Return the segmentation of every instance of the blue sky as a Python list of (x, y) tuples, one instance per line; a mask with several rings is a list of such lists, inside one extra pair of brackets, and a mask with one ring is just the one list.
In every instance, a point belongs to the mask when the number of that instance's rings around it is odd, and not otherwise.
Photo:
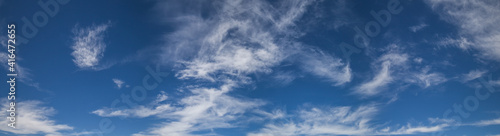
[[(307, 135), (437, 135), (500, 136), (500, 72), (500, 25), (500, 2), (467, 0), (457, 2), (448, 0), (402, 1), (344, 1), (338, 0), (268, 1), (264, 0), (162, 1), (150, 0), (144, 1), (94, 0), (78, 1), (64, 0), (14, 1), (0, 0), (0, 14), (2, 53), (2, 63), (7, 64), (7, 24), (16, 24), (18, 81), (16, 99), (18, 125), (16, 129), (0, 124), (0, 135), (69, 136), (98, 135), (114, 136), (183, 135), (237, 135), (260, 136)], [(0, 94), (2, 111), (8, 109), (7, 92)], [(3, 112), (0, 122), (7, 122), (8, 112)], [(1, 74), (8, 73), (5, 64)], [(0, 85), (7, 90), (8, 83)]]

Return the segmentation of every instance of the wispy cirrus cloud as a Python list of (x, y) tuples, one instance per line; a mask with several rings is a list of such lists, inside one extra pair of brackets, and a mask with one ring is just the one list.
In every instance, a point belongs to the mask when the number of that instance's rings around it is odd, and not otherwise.
[(447, 124), (442, 124), (430, 126), (413, 126), (409, 124), (406, 126), (404, 126), (391, 132), (383, 132), (375, 135), (407, 135), (422, 134), (436, 132), (443, 131), (448, 127), (451, 125)]
[[(238, 78), (243, 78), (250, 73), (262, 73), (267, 74), (273, 71), (272, 68), (278, 65), (284, 61), (291, 61), (295, 64), (306, 67), (304, 65), (312, 66), (318, 71), (306, 69), (306, 72), (325, 78), (335, 84), (342, 84), (350, 81), (350, 70), (348, 66), (339, 59), (316, 51), (308, 51), (316, 49), (296, 41), (294, 37), (299, 36), (299, 32), (294, 29), (295, 25), (294, 21), (300, 18), (311, 1), (297, 2), (299, 1), (281, 1), (281, 6), (274, 7), (266, 2), (258, 1), (251, 3), (232, 1), (222, 1), (216, 5), (222, 5), (218, 12), (214, 18), (207, 19), (191, 14), (180, 16), (170, 17), (170, 19), (186, 23), (180, 23), (178, 31), (166, 36), (168, 40), (167, 44), (162, 55), (164, 62), (180, 62), (180, 70), (177, 75), (180, 79), (203, 79), (214, 82), (220, 76), (213, 76), (221, 72), (228, 76), (241, 76)], [(171, 9), (162, 7), (160, 12), (180, 12), (178, 11), (171, 11)], [(307, 65), (311, 63), (323, 65)]]
[(458, 2), (450, 0), (427, 0), (426, 3), (445, 21), (456, 26), (459, 30), (459, 34), (454, 38), (445, 39), (444, 41), (450, 41), (461, 48), (471, 47), (482, 52), (479, 56), (499, 61), (500, 59), (500, 35), (500, 26), (496, 23), (500, 21), (499, 13), (500, 15), (500, 10), (498, 7), (500, 3), (499, 1), (468, 0)]
[(332, 56), (325, 53), (320, 50), (316, 50), (310, 49), (311, 53), (303, 53), (299, 59), (303, 70), (332, 83), (337, 86), (350, 82), (352, 78), (351, 75), (352, 72), (348, 64), (343, 63), (341, 59)]
[(414, 33), (421, 30), (422, 29), (428, 26), (428, 24), (422, 23), (419, 24), (414, 26), (411, 26), (409, 27), (410, 31), (414, 32)]
[(161, 105), (150, 107), (143, 106), (141, 105), (142, 106), (135, 107), (131, 109), (116, 109), (104, 108), (93, 111), (92, 113), (103, 117), (133, 117), (142, 118), (157, 115), (166, 111), (171, 110), (174, 108), (169, 105)]
[(430, 66), (426, 66), (420, 71), (422, 72), (416, 72), (410, 75), (414, 77), (415, 78), (407, 78), (406, 82), (415, 83), (422, 87), (423, 88), (425, 88), (443, 83), (449, 80), (441, 73), (435, 72), (430, 72), (431, 68)]
[(151, 128), (144, 132), (139, 133), (137, 134), (154, 135), (192, 135), (189, 133), (193, 132), (218, 128), (230, 128), (237, 127), (240, 121), (246, 117), (242, 116), (248, 111), (256, 108), (266, 103), (259, 100), (247, 100), (241, 99), (227, 95), (226, 92), (234, 89), (229, 86), (223, 86), (219, 89), (209, 88), (198, 88), (191, 90), (194, 95), (182, 99), (178, 104), (183, 105), (176, 108), (178, 109), (169, 113), (161, 113), (164, 115), (159, 115), (160, 117), (173, 119), (174, 121), (162, 123), (160, 126)]
[[(1, 125), (0, 130), (18, 135), (39, 134), (43, 134), (49, 136), (62, 136), (65, 131), (69, 131), (73, 129), (73, 127), (63, 124), (57, 124), (56, 121), (50, 118), (52, 116), (56, 113), (55, 109), (51, 107), (46, 107), (42, 105), (42, 102), (38, 101), (21, 101), (16, 103), (16, 111), (18, 111), (16, 117), (16, 129), (12, 128), (6, 125)], [(6, 114), (0, 114), (0, 122), (5, 122), (5, 123), (9, 122)], [(2, 108), (1, 106), (2, 111), (7, 111), (9, 107), (7, 101), (2, 101)]]
[(406, 54), (392, 53), (388, 53), (383, 55), (376, 61), (372, 64), (375, 69), (378, 69), (378, 73), (370, 80), (367, 81), (356, 87), (354, 93), (357, 94), (364, 96), (372, 96), (376, 95), (380, 93), (384, 90), (387, 85), (394, 81), (394, 77), (393, 72), (398, 67), (404, 66), (405, 64), (408, 60), (408, 55)]
[[(402, 53), (401, 49), (392, 48), (396, 46), (389, 46), (389, 50), (378, 58), (371, 64), (373, 73), (375, 73), (371, 79), (365, 81), (358, 85), (353, 88), (354, 89), (353, 94), (359, 95), (363, 97), (372, 97), (378, 95), (382, 93), (386, 93), (388, 86), (396, 84), (399, 86), (404, 86), (404, 84), (414, 84), (419, 86), (422, 88), (426, 88), (444, 83), (449, 80), (442, 74), (438, 72), (434, 72), (429, 65), (424, 65), (423, 68), (417, 67), (413, 67), (415, 66), (422, 65), (422, 58), (418, 58), (412, 59), (415, 61), (409, 61), (413, 57), (405, 53)], [(400, 82), (394, 82), (396, 81), (402, 81)]]
[(500, 125), (500, 118), (495, 118), (497, 119), (486, 120), (482, 120), (471, 123), (462, 124), (460, 125), (469, 126), (475, 126), (480, 127), (487, 126), (496, 125)]
[(104, 52), (106, 48), (106, 43), (104, 42), (104, 38), (106, 30), (110, 27), (110, 23), (105, 23), (107, 24), (95, 25), (88, 27), (78, 28), (74, 28), (73, 33), (74, 34), (73, 39), (73, 43), (72, 47), (73, 51), (71, 54), (74, 58), (73, 57), (73, 61), (78, 68), (82, 69), (89, 69), (100, 70), (109, 66), (99, 66), (101, 60), (104, 55)]
[(119, 79), (114, 78), (112, 79), (115, 84), (118, 88), (119, 89), (121, 89), (123, 86), (125, 82), (124, 81)]
[(247, 100), (230, 96), (226, 93), (234, 89), (234, 84), (227, 84), (222, 86), (219, 88), (190, 88), (192, 95), (184, 97), (179, 101), (172, 103), (167, 103), (163, 102), (167, 98), (165, 94), (159, 94), (156, 100), (149, 105), (145, 106), (140, 106), (129, 109), (116, 109), (104, 108), (93, 111), (94, 114), (105, 117), (126, 117), (143, 118), (153, 116), (159, 118), (173, 120), (170, 122), (165, 122), (147, 130), (134, 135), (192, 135), (189, 133), (204, 130), (218, 128), (233, 128), (239, 123), (238, 119), (244, 118), (243, 115), (246, 112), (265, 104), (265, 101), (255, 100)]
[(139, 105), (139, 106), (128, 109), (121, 108), (107, 108), (107, 107), (92, 111), (92, 113), (102, 117), (126, 117), (143, 118), (153, 116), (164, 116), (164, 114), (168, 113), (173, 111), (175, 107), (173, 105), (172, 107), (170, 103), (161, 103), (166, 100), (167, 100), (168, 96), (167, 95), (164, 91), (160, 91), (160, 94), (158, 94), (156, 99), (149, 104), (147, 105)]
[(483, 76), (487, 71), (485, 70), (475, 69), (477, 70), (473, 70), (469, 71), (469, 73), (461, 75), (460, 78), (462, 79), (459, 79), (463, 82), (466, 82), (471, 81), (478, 78)]
[(283, 123), (279, 121), (269, 123), (257, 132), (249, 133), (248, 136), (284, 135), (362, 135), (372, 131), (368, 124), (371, 119), (379, 109), (373, 106), (362, 106), (355, 108), (347, 106), (341, 107), (327, 107), (323, 108), (315, 107), (306, 108), (299, 110), (296, 114), (292, 116), (297, 118), (290, 118), (290, 120)]
[[(244, 116), (248, 111), (252, 111), (267, 103), (263, 101), (233, 96), (228, 93), (253, 82), (251, 74), (269, 74), (284, 61), (291, 61), (295, 65), (306, 65), (310, 63), (323, 65), (314, 65), (318, 71), (304, 71), (321, 77), (338, 85), (343, 84), (350, 81), (350, 68), (339, 59), (327, 54), (313, 51), (306, 51), (314, 48), (295, 41), (294, 37), (299, 36), (299, 32), (294, 29), (295, 21), (299, 19), (312, 1), (281, 1), (276, 5), (270, 4), (266, 1), (254, 0), (256, 1), (220, 1), (210, 4), (205, 4), (201, 1), (191, 3), (177, 2), (157, 2), (157, 10), (170, 21), (174, 21), (177, 25), (178, 30), (165, 36), (167, 40), (161, 56), (164, 63), (174, 63), (177, 78), (186, 81), (194, 80), (198, 82), (202, 82), (211, 85), (207, 88), (202, 85), (187, 85), (185, 90), (186, 96), (181, 97), (178, 101), (150, 105), (127, 109), (114, 109), (104, 108), (93, 111), (96, 115), (110, 117), (114, 116), (131, 117), (148, 117), (152, 116), (169, 120), (134, 135), (190, 135), (194, 132), (219, 128), (226, 128), (237, 127)], [(190, 7), (206, 6), (215, 12), (207, 12), (212, 16), (208, 18), (199, 15), (199, 8)], [(155, 114), (139, 115), (137, 111), (143, 110), (147, 108)], [(189, 8), (188, 12), (182, 12), (184, 9), (167, 8), (171, 6), (180, 7), (178, 6)], [(297, 60), (291, 58), (303, 58)]]
[(447, 123), (441, 123), (425, 125), (414, 125), (408, 124), (404, 126), (400, 126), (384, 127), (388, 125), (382, 125), (373, 123), (375, 117), (380, 111), (379, 105), (373, 104), (368, 104), (357, 107), (347, 106), (329, 107), (307, 106), (298, 110), (297, 112), (291, 115), (285, 115), (289, 118), (281, 118), (276, 120), (272, 120), (268, 123), (264, 125), (264, 127), (255, 132), (248, 133), (247, 136), (266, 136), (285, 135), (289, 136), (304, 135), (408, 135), (428, 133), (442, 131), (447, 127), (451, 125)]
[(443, 46), (454, 46), (459, 48), (463, 50), (464, 51), (469, 51), (473, 45), (474, 43), (470, 40), (464, 37), (450, 38), (452, 37), (448, 37), (444, 38), (440, 41), (436, 43)]

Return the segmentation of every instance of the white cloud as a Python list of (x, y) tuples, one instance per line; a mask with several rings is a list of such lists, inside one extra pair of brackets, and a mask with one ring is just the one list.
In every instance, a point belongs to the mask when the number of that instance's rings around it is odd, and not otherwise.
[(153, 102), (157, 104), (162, 102), (168, 99), (168, 97), (166, 93), (167, 92), (162, 91), (161, 90), (159, 95), (158, 93), (156, 100)]
[(419, 64), (422, 63), (423, 59), (419, 57), (418, 57), (414, 59), (414, 63), (415, 62)]
[[(250, 27), (252, 23), (246, 21), (242, 22), (234, 20), (236, 21), (222, 22), (214, 32), (207, 37), (204, 42), (209, 43), (197, 53), (199, 57), (189, 62), (184, 62), (186, 69), (180, 71), (177, 75), (180, 79), (195, 78), (199, 79), (201, 78), (206, 79), (211, 81), (215, 81), (214, 76), (215, 73), (224, 72), (224, 74), (231, 76), (245, 75), (250, 73), (261, 72), (267, 73), (271, 71), (270, 67), (274, 66), (284, 59), (284, 54), (279, 50), (283, 50), (273, 42), (273, 37), (269, 34), (260, 30), (256, 30)], [(223, 38), (227, 35), (230, 35), (230, 31), (235, 31), (234, 34), (241, 33), (239, 34), (252, 33), (242, 40), (238, 38), (230, 39)], [(247, 41), (250, 44), (256, 44), (256, 47), (245, 45)]]
[(129, 109), (111, 108), (102, 108), (91, 112), (94, 114), (104, 117), (133, 117), (142, 118), (152, 116), (158, 116), (165, 113), (171, 112), (175, 110), (175, 107), (171, 106), (171, 104), (167, 103), (161, 103), (168, 99), (168, 98), (167, 94), (163, 91), (159, 91), (161, 92), (158, 94), (156, 99), (149, 104), (145, 106), (141, 105)]
[[(164, 49), (163, 59), (167, 62), (181, 62), (180, 68), (181, 70), (175, 75), (181, 79), (203, 79), (214, 82), (222, 76), (214, 76), (220, 73), (225, 74), (221, 78), (230, 77), (237, 77), (241, 80), (248, 80), (247, 75), (251, 73), (263, 73), (267, 74), (273, 71), (272, 68), (280, 64), (284, 61), (292, 61), (300, 65), (307, 71), (313, 74), (332, 82), (336, 85), (342, 84), (350, 81), (350, 70), (348, 66), (340, 61), (340, 59), (314, 51), (308, 51), (316, 49), (294, 41), (293, 37), (300, 35), (294, 28), (294, 21), (300, 18), (310, 1), (281, 1), (278, 7), (274, 7), (266, 2), (257, 0), (250, 3), (243, 1), (226, 1), (222, 3), (217, 15), (214, 17), (206, 19), (196, 15), (187, 15), (171, 18), (179, 22), (183, 22), (179, 30), (166, 36), (168, 45)], [(303, 59), (292, 60), (291, 56)], [(320, 64), (322, 65), (312, 65), (309, 63)]]
[[(460, 41), (465, 41), (466, 45), (478, 50), (481, 51), (481, 56), (499, 61), (500, 59), (500, 26), (496, 23), (500, 21), (500, 8), (498, 8), (500, 1), (463, 0), (459, 2), (451, 0), (428, 0), (427, 2), (430, 7), (439, 14), (441, 18), (451, 24), (453, 24), (459, 28), (459, 33), (456, 39)], [(461, 45), (460, 45), (460, 47), (466, 47)], [(465, 42), (458, 42), (463, 43)]]
[(121, 108), (102, 108), (91, 112), (94, 114), (104, 117), (133, 117), (142, 118), (152, 116), (158, 116), (165, 113), (171, 112), (175, 110), (175, 107), (171, 106), (171, 104), (167, 103), (161, 103), (168, 99), (168, 98), (167, 94), (163, 91), (159, 91), (161, 92), (158, 94), (156, 99), (149, 104), (145, 106), (141, 105), (129, 109)]
[(164, 112), (166, 111), (173, 110), (173, 106), (172, 108), (169, 104), (164, 104), (166, 105), (159, 105), (152, 108), (146, 107), (141, 105), (132, 109), (124, 109), (120, 110), (107, 108), (99, 109), (92, 112), (93, 113), (100, 116), (105, 117), (115, 117), (119, 116), (126, 117), (137, 117), (141, 118), (159, 114)]
[(323, 108), (313, 107), (305, 109), (299, 110), (290, 121), (288, 121), (281, 123), (278, 121), (267, 124), (261, 129), (257, 132), (249, 133), (248, 136), (255, 136), (278, 135), (362, 135), (372, 131), (368, 123), (378, 110), (375, 106), (371, 105), (367, 106), (361, 106), (356, 109), (348, 106), (338, 107), (329, 107)]
[(75, 28), (73, 31), (74, 35), (73, 40), (74, 42), (72, 46), (73, 52), (70, 54), (74, 57), (73, 61), (79, 68), (84, 69), (97, 69), (95, 70), (101, 69), (98, 66), (100, 62), (100, 59), (104, 56), (104, 52), (106, 47), (106, 43), (104, 41), (104, 34), (110, 25), (108, 24), (104, 24), (93, 26), (86, 28)]
[(119, 79), (114, 78), (112, 79), (113, 81), (120, 90), (123, 86), (123, 85), (125, 82)]
[(437, 43), (440, 45), (449, 46), (456, 46), (461, 49), (465, 51), (467, 51), (472, 47), (474, 43), (471, 42), (471, 41), (464, 37), (454, 38), (447, 37)]
[(279, 71), (275, 71), (273, 74), (273, 79), (278, 83), (281, 85), (287, 85), (289, 84), (296, 79), (296, 75), (295, 75), (291, 72), (290, 71), (286, 72)]
[(431, 126), (413, 126), (409, 124), (406, 126), (404, 126), (392, 132), (388, 132), (382, 133), (380, 134), (389, 135), (409, 135), (413, 134), (426, 133), (437, 132), (445, 130), (446, 127), (449, 127), (449, 124), (442, 124)]
[(91, 131), (84, 131), (80, 132), (75, 132), (67, 134), (67, 135), (76, 136), (86, 136), (93, 135), (97, 134), (97, 132)]
[[(378, 95), (384, 93), (388, 90), (388, 86), (396, 84), (403, 86), (406, 84), (416, 84), (422, 88), (426, 88), (444, 83), (449, 80), (441, 73), (437, 72), (432, 72), (430, 66), (426, 66), (422, 68), (418, 67), (413, 67), (413, 65), (418, 65), (422, 64), (422, 58), (414, 58), (412, 62), (411, 56), (405, 53), (399, 53), (402, 51), (393, 45), (392, 45), (387, 48), (389, 49), (387, 53), (383, 54), (376, 60), (371, 64), (373, 73), (375, 73), (371, 79), (364, 82), (354, 87), (354, 93), (363, 97), (370, 97)], [(391, 87), (392, 94), (388, 95), (393, 97), (391, 101), (396, 100), (396, 95), (394, 95), (397, 90)], [(402, 82), (395, 82), (400, 81)]]
[[(266, 7), (260, 1), (256, 1), (249, 3), (238, 1), (227, 2), (223, 4), (221, 10), (222, 14), (216, 16), (214, 20), (205, 20), (200, 17), (196, 17), (190, 16), (182, 18), (182, 22), (186, 21), (187, 25), (177, 32), (169, 35), (167, 39), (172, 39), (175, 49), (169, 49), (173, 46), (168, 46), (166, 52), (184, 50), (187, 48), (192, 48), (186, 50), (197, 50), (193, 59), (182, 62), (186, 68), (182, 70), (176, 75), (181, 79), (186, 79), (190, 78), (201, 79), (205, 79), (211, 81), (215, 81), (217, 77), (213, 75), (219, 73), (223, 73), (228, 76), (235, 76), (246, 75), (250, 73), (270, 73), (271, 67), (277, 65), (287, 56), (283, 50), (287, 48), (279, 45), (281, 41), (275, 38), (276, 34), (284, 30), (287, 23), (278, 21), (273, 18), (269, 19), (261, 16), (258, 14), (268, 14), (263, 12), (271, 12), (270, 9), (258, 9)], [(290, 18), (296, 14), (287, 14), (288, 16), (283, 18), (284, 21), (294, 21)], [(264, 25), (269, 25), (270, 22), (276, 28), (264, 28)], [(185, 40), (193, 38), (190, 42)], [(172, 55), (172, 53), (167, 53), (164, 55)], [(273, 31), (267, 30), (272, 29)]]
[(462, 125), (471, 126), (480, 126), (478, 127), (487, 126), (496, 125), (500, 125), (500, 118), (496, 118), (498, 119), (486, 120), (482, 120), (472, 123), (468, 124), (464, 124)]
[[(14, 129), (6, 125), (0, 125), (0, 130), (13, 133), (18, 135), (33, 134), (43, 134), (53, 136), (57, 136), (62, 135), (61, 132), (71, 130), (74, 128), (64, 124), (58, 124), (53, 120), (49, 118), (57, 112), (53, 108), (49, 107), (44, 107), (40, 101), (22, 101), (16, 103), (16, 128)], [(3, 113), (5, 114), (0, 114), (0, 122), (8, 122), (7, 116), (7, 112)], [(6, 111), (9, 107), (7, 101), (2, 101), (2, 111)]]
[(468, 73), (461, 76), (461, 81), (464, 82), (472, 81), (473, 80), (483, 76), (487, 71), (485, 70), (481, 70), (475, 69), (477, 70), (472, 70)]
[(408, 59), (408, 55), (404, 54), (392, 53), (388, 53), (383, 55), (373, 64), (376, 69), (378, 69), (378, 72), (371, 80), (367, 81), (356, 87), (354, 93), (357, 94), (364, 96), (373, 96), (378, 94), (385, 90), (386, 85), (387, 85), (392, 82), (393, 82), (394, 78), (392, 74), (395, 68), (399, 66), (404, 66)]
[(157, 127), (151, 128), (147, 131), (138, 134), (151, 135), (188, 135), (192, 132), (203, 130), (218, 128), (229, 128), (236, 127), (234, 123), (236, 123), (243, 118), (243, 113), (255, 108), (264, 104), (264, 102), (256, 100), (244, 100), (229, 96), (225, 93), (233, 89), (232, 85), (223, 85), (220, 89), (210, 88), (196, 88), (191, 90), (193, 95), (184, 98), (177, 103), (178, 107), (176, 107), (174, 111), (161, 113), (157, 115), (158, 117), (172, 119), (173, 121), (163, 123)]
[(326, 79), (326, 80), (331, 82), (335, 85), (341, 85), (351, 81), (351, 70), (349, 66), (343, 63), (342, 63), (341, 59), (335, 58), (330, 55), (328, 55), (319, 50), (312, 50), (311, 48), (312, 52), (310, 53), (304, 53), (300, 55), (301, 63), (301, 68), (305, 71), (311, 73), (316, 76)]
[(234, 88), (234, 84), (227, 84), (218, 89), (214, 88), (194, 88), (190, 89), (191, 95), (183, 98), (179, 101), (175, 103), (160, 103), (166, 99), (166, 95), (162, 93), (158, 95), (157, 99), (150, 106), (140, 106), (129, 109), (116, 109), (104, 108), (93, 111), (94, 114), (105, 117), (134, 117), (141, 118), (153, 116), (160, 118), (172, 120), (172, 121), (162, 123), (156, 127), (151, 128), (146, 131), (138, 133), (137, 135), (190, 135), (190, 133), (202, 130), (217, 128), (228, 128), (237, 127), (233, 123), (238, 122), (238, 119), (242, 118), (243, 113), (260, 106), (264, 104), (264, 102), (257, 100), (246, 100), (229, 96), (226, 93)]
[(376, 76), (371, 80), (362, 84), (356, 89), (355, 93), (367, 96), (370, 96), (375, 95), (381, 92), (383, 90), (382, 86), (383, 87), (390, 83), (393, 79), (390, 72), (390, 62), (385, 62), (382, 64), (382, 68)]
[(268, 112), (258, 109), (253, 111), (253, 112), (261, 115), (262, 115), (266, 118), (264, 119), (281, 119), (285, 117), (286, 115), (286, 111), (284, 110), (278, 109), (271, 111), (273, 112)]
[(428, 26), (427, 24), (423, 23), (421, 23), (421, 24), (409, 27), (409, 28), (412, 32), (416, 32)]
[(428, 67), (424, 67), (421, 72), (416, 72), (412, 74), (411, 75), (415, 78), (408, 78), (407, 81), (411, 83), (415, 83), (419, 85), (423, 88), (425, 88), (436, 85), (440, 84), (447, 81), (448, 79), (444, 77), (444, 75), (440, 73), (434, 72), (430, 73), (430, 66), (426, 66)]
[(328, 107), (319, 107), (309, 106), (306, 108), (299, 109), (294, 115), (287, 115), (288, 118), (284, 118), (281, 120), (272, 120), (259, 130), (258, 131), (246, 134), (249, 136), (266, 136), (285, 135), (289, 136), (302, 135), (408, 135), (441, 131), (449, 125), (444, 123), (426, 126), (422, 125), (418, 126), (413, 126), (409, 124), (401, 127), (392, 127), (397, 129), (392, 129), (389, 127), (382, 127), (386, 125), (377, 125), (372, 122), (379, 111), (379, 106), (372, 104), (365, 105), (354, 108), (350, 106)]
[[(322, 71), (306, 71), (339, 85), (350, 81), (350, 70), (348, 66), (333, 56), (314, 51), (306, 51), (312, 48), (295, 41), (294, 37), (300, 36), (300, 32), (294, 29), (295, 21), (299, 19), (312, 1), (280, 1), (280, 4), (271, 4), (266, 1), (254, 0), (256, 1), (219, 1), (209, 4), (205, 4), (201, 1), (187, 3), (179, 2), (157, 2), (157, 9), (167, 22), (176, 25), (177, 30), (165, 36), (166, 45), (162, 50), (161, 58), (163, 63), (172, 64), (177, 72), (176, 77), (183, 80), (196, 80), (197, 82), (208, 83), (210, 87), (205, 87), (201, 84), (193, 85), (186, 85), (187, 90), (180, 93), (187, 93), (176, 101), (164, 101), (162, 96), (158, 97), (157, 103), (128, 109), (115, 109), (103, 108), (93, 111), (94, 114), (107, 117), (155, 117), (167, 120), (134, 135), (190, 135), (194, 132), (219, 128), (229, 128), (236, 127), (248, 118), (245, 114), (265, 104), (264, 101), (232, 96), (228, 93), (238, 88), (253, 82), (250, 75), (257, 74), (269, 74), (284, 61), (290, 61), (300, 65), (314, 63), (315, 68)], [(208, 12), (210, 17), (201, 16), (198, 6), (207, 6), (209, 5), (216, 7), (214, 12)], [(151, 114), (139, 114), (141, 110), (150, 111)], [(295, 57), (304, 58), (297, 60), (291, 60)], [(186, 11), (176, 7), (186, 7)], [(169, 108), (159, 108), (160, 106), (164, 106)]]
[(496, 86), (500, 86), (500, 80), (496, 80), (496, 81), (493, 80), (489, 82), (490, 84)]

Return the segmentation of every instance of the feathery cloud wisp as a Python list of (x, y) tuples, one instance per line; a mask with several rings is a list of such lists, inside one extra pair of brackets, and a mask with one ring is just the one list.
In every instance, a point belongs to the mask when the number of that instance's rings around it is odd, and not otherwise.
[(447, 22), (456, 26), (459, 28), (459, 34), (457, 38), (445, 39), (445, 41), (454, 41), (460, 48), (471, 47), (480, 51), (481, 51), (480, 56), (495, 60), (500, 61), (500, 26), (496, 23), (500, 21), (500, 8), (498, 8), (500, 1), (495, 1), (467, 0), (458, 2), (451, 0), (427, 0), (426, 2), (433, 10), (439, 14), (441, 18)]
[[(357, 94), (364, 96), (373, 96), (378, 94), (383, 91), (385, 86), (392, 82), (394, 78), (392, 74), (394, 70), (393, 69), (398, 66), (404, 65), (404, 63), (406, 63), (408, 59), (408, 55), (404, 54), (392, 53), (387, 53), (380, 57), (373, 65), (380, 70), (379, 71), (371, 80), (370, 80), (363, 83), (357, 87), (355, 89), (354, 93)], [(379, 64), (380, 66), (376, 65)]]
[[(46, 107), (42, 106), (42, 102), (38, 101), (22, 101), (16, 103), (16, 111), (19, 111), (16, 117), (16, 128), (14, 129), (5, 125), (0, 125), (0, 130), (20, 135), (29, 134), (42, 134), (54, 136), (62, 136), (62, 131), (66, 131), (74, 129), (73, 127), (63, 124), (57, 124), (55, 120), (49, 118), (56, 113), (55, 109), (51, 107)], [(2, 111), (7, 111), (9, 107), (7, 101), (2, 101)], [(6, 115), (8, 114), (0, 114), (0, 122), (8, 122)]]
[(125, 82), (119, 79), (114, 78), (112, 79), (113, 81), (120, 90), (123, 86), (123, 85)]
[(104, 34), (110, 25), (108, 24), (100, 24), (102, 25), (93, 26), (86, 28), (75, 28), (73, 31), (74, 35), (73, 40), (74, 42), (72, 47), (73, 51), (71, 54), (74, 58), (73, 61), (79, 68), (84, 69), (97, 69), (96, 65), (99, 65), (100, 59), (104, 56), (104, 52), (106, 47), (106, 43), (104, 41)]
[(279, 118), (282, 120), (273, 120), (268, 123), (258, 131), (246, 134), (249, 136), (263, 136), (286, 135), (408, 135), (441, 131), (450, 125), (446, 123), (442, 123), (435, 125), (425, 125), (413, 126), (409, 124), (405, 126), (381, 127), (386, 125), (378, 125), (372, 124), (375, 115), (380, 111), (380, 107), (375, 104), (370, 104), (368, 105), (363, 105), (356, 108), (349, 106), (327, 107), (316, 107), (314, 106), (300, 109), (294, 114), (285, 116), (291, 118)]

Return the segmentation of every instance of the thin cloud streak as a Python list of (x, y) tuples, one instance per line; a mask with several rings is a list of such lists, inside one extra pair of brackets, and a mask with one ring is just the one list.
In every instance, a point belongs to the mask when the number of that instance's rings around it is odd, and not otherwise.
[(409, 124), (405, 126), (382, 127), (386, 125), (377, 125), (372, 122), (374, 118), (380, 111), (380, 106), (376, 104), (369, 104), (357, 107), (357, 108), (349, 106), (328, 107), (306, 106), (300, 109), (295, 113), (291, 115), (284, 115), (289, 118), (284, 118), (276, 120), (272, 120), (259, 130), (255, 132), (248, 133), (247, 136), (264, 136), (285, 135), (289, 136), (302, 135), (409, 135), (427, 133), (442, 131), (450, 125), (446, 123), (425, 126), (425, 125), (414, 126)]

